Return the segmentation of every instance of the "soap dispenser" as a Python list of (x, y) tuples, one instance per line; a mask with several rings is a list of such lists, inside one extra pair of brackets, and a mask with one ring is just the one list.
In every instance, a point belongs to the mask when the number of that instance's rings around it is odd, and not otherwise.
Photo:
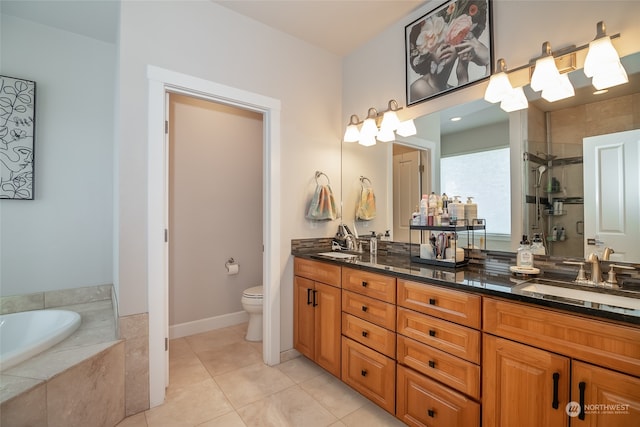
[(453, 201), (450, 201), (448, 205), (449, 213), (449, 217), (451, 225), (455, 225), (458, 220), (464, 219), (464, 215), (463, 204), (459, 201), (460, 196), (453, 196)]
[(377, 254), (377, 237), (375, 231), (373, 231), (371, 232), (370, 243), (370, 255), (372, 256), (376, 256)]
[(528, 240), (527, 235), (523, 235), (520, 245), (517, 252), (517, 267), (522, 268), (529, 269), (533, 269), (533, 254), (531, 250), (530, 242)]
[(464, 213), (466, 221), (467, 221), (467, 225), (474, 225), (474, 220), (476, 220), (478, 216), (477, 215), (477, 204), (472, 202), (473, 197), (468, 197), (467, 200), (466, 204), (464, 207)]

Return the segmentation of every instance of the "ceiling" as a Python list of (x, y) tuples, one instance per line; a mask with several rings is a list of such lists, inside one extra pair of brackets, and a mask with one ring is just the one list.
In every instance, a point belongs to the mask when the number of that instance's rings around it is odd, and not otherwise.
[[(259, 0), (210, 0), (238, 13), (333, 53), (341, 57), (349, 54), (428, 1), (422, 0), (377, 0), (373, 1), (353, 0)], [(112, 43), (116, 43), (120, 1), (116, 0), (2, 0), (2, 13)]]
[(374, 1), (352, 0), (348, 1), (330, 0), (290, 0), (280, 1), (264, 0), (260, 1), (230, 0), (212, 0), (219, 4), (262, 23), (341, 56), (347, 55), (378, 35), (393, 24), (399, 21), (426, 2), (425, 0), (380, 0)]

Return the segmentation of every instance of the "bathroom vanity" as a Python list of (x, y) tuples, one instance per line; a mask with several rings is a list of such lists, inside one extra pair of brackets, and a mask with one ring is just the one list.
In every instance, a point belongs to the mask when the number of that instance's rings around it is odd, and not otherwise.
[[(367, 254), (335, 261), (314, 253), (294, 253), (295, 306), (294, 310), (295, 348), (372, 401), (410, 426), (568, 426), (571, 419), (571, 426), (632, 426), (640, 420), (640, 307), (624, 308), (520, 291), (520, 283), (507, 272), (474, 268), (459, 270), (411, 264), (401, 257), (379, 256), (371, 260)], [(315, 351), (311, 352), (300, 337), (302, 330), (314, 337)], [(324, 320), (319, 321), (304, 313), (311, 309)], [(331, 297), (322, 297), (324, 285), (330, 287)]]

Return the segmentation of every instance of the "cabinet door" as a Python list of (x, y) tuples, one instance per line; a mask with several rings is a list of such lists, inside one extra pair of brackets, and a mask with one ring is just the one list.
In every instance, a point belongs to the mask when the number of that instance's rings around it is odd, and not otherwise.
[(580, 405), (576, 412), (572, 412), (571, 426), (597, 427), (621, 427), (640, 426), (640, 379), (606, 369), (587, 364), (582, 362), (574, 361), (572, 365), (572, 388), (571, 392), (572, 400)]
[(525, 427), (552, 427), (567, 426), (569, 418), (565, 410), (566, 406), (569, 401), (569, 359), (550, 352), (485, 334), (483, 342), (483, 420), (483, 426), (508, 427), (514, 426)]
[(315, 329), (314, 316), (313, 297), (314, 285), (314, 281), (298, 276), (294, 276), (294, 348), (308, 358), (314, 360), (314, 327)]
[(315, 359), (316, 363), (334, 375), (340, 378), (340, 369), (341, 347), (340, 341), (341, 333), (341, 289), (320, 283), (315, 282), (315, 293), (312, 297), (314, 307), (315, 325)]

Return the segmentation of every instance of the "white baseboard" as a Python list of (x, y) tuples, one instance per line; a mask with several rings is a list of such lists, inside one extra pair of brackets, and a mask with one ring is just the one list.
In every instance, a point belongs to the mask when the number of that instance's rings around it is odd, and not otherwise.
[(196, 334), (222, 328), (243, 323), (248, 321), (249, 316), (247, 312), (243, 310), (238, 312), (226, 314), (194, 321), (169, 326), (169, 339), (179, 338)]

